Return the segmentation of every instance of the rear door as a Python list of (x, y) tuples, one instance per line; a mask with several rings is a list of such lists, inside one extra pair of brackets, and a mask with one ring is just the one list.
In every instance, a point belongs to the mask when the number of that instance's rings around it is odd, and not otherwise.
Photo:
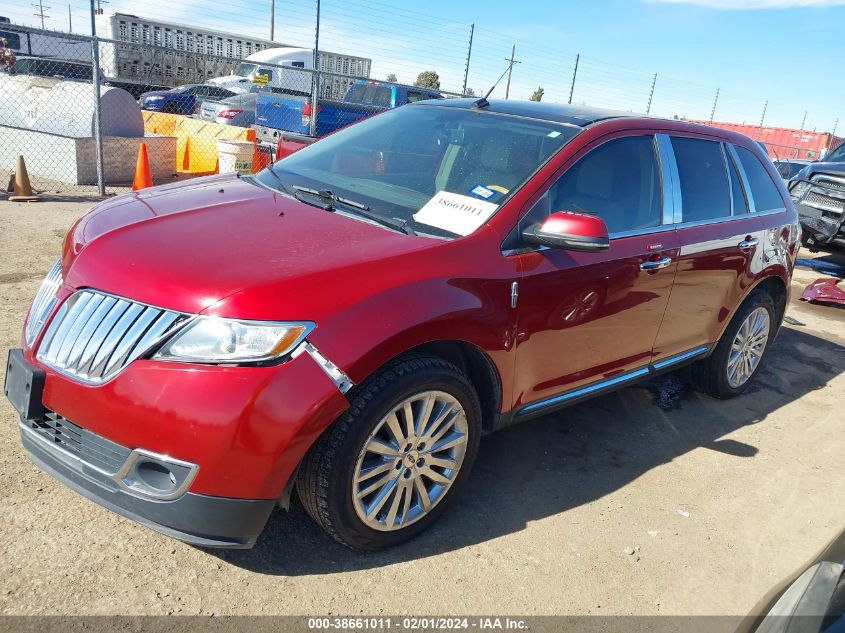
[(707, 138), (672, 135), (671, 143), (673, 167), (680, 184), (675, 205), (675, 219), (680, 249), (674, 287), (655, 346), (655, 362), (679, 354), (701, 355), (717, 340), (747, 290), (765, 266), (763, 248), (766, 243), (766, 232), (772, 221), (771, 214), (784, 211), (783, 200), (756, 155), (744, 148)]

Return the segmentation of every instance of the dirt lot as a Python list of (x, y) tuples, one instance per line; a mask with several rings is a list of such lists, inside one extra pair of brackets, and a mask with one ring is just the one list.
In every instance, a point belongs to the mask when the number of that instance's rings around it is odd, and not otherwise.
[[(112, 514), (59, 485), (29, 463), (21, 447), (15, 417), (5, 400), (0, 410), (0, 614), (490, 614), (743, 614), (774, 584), (819, 550), (845, 523), (845, 489), (842, 478), (845, 309), (801, 304), (796, 299), (805, 284), (822, 274), (802, 268), (797, 272), (789, 314), (806, 325), (784, 327), (760, 378), (748, 393), (730, 402), (718, 402), (685, 389), (683, 373), (663, 380), (650, 388), (631, 388), (484, 439), (473, 477), (462, 501), (435, 527), (416, 541), (386, 553), (364, 555), (349, 552), (322, 535), (300, 508), (275, 512), (258, 546), (252, 551), (213, 553), (176, 542)], [(43, 274), (58, 253), (63, 233), (91, 203), (56, 202), (26, 205), (0, 202), (0, 354), (18, 343), (23, 316)]]

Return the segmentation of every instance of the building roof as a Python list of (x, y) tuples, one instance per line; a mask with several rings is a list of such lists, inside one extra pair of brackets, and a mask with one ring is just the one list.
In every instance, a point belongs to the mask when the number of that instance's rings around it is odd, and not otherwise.
[[(597, 108), (586, 106), (511, 100), (489, 100), (489, 105), (483, 109), (492, 112), (540, 119), (584, 127), (602, 120), (629, 117), (641, 118), (647, 116), (636, 113)], [(445, 107), (452, 107), (469, 109), (477, 102), (478, 98), (461, 98), (431, 101), (424, 103)]]

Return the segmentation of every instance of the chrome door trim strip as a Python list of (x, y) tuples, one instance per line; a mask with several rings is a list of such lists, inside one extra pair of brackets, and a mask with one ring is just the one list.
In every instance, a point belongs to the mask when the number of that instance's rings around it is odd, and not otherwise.
[(520, 408), (516, 415), (519, 416), (580, 397), (607, 388), (625, 383), (646, 375), (650, 372), (647, 366), (618, 375), (612, 378), (599, 381), (572, 391), (568, 392), (543, 400), (526, 405)]
[(692, 358), (705, 354), (710, 349), (710, 345), (702, 345), (685, 352), (667, 358), (656, 362), (652, 364), (653, 369), (658, 371)]
[(684, 352), (680, 353), (652, 364), (629, 371), (607, 379), (601, 380), (573, 390), (522, 406), (515, 410), (513, 417), (517, 418), (610, 388), (619, 386), (676, 365), (705, 354), (710, 350), (711, 345), (701, 345)]
[(721, 142), (720, 147), (722, 155), (726, 178), (729, 186), (730, 212), (730, 216), (736, 216), (736, 210), (734, 207), (734, 202), (733, 189), (734, 185), (729, 163), (729, 159), (726, 148), (726, 143)]

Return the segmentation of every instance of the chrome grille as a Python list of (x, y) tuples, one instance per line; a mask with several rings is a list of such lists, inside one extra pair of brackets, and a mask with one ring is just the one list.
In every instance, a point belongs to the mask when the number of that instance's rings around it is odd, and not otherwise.
[(815, 176), (813, 179), (813, 183), (827, 188), (839, 191), (845, 191), (845, 179), (840, 179), (829, 176)]
[(817, 189), (813, 189), (806, 194), (801, 201), (804, 204), (815, 207), (819, 209), (830, 211), (838, 213), (842, 213), (845, 206), (845, 200), (832, 197), (824, 194)]
[(62, 283), (62, 275), (61, 260), (57, 259), (51, 267), (41, 284), (29, 312), (25, 327), (25, 339), (28, 346), (32, 344), (43, 326), (47, 318), (55, 305), (57, 299), (56, 294)]
[(69, 297), (57, 312), (46, 332), (37, 352), (38, 360), (62, 373), (88, 383), (101, 383), (111, 377), (184, 324), (190, 318), (184, 314), (142, 304), (126, 299), (90, 290), (82, 290)]

